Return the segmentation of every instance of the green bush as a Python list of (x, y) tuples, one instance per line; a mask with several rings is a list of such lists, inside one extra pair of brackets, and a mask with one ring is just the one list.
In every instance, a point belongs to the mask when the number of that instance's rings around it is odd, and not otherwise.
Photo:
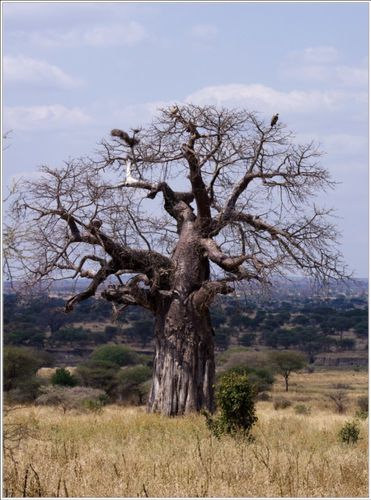
[(117, 386), (117, 373), (120, 367), (116, 364), (108, 361), (90, 359), (78, 366), (76, 370), (76, 375), (81, 384), (82, 385), (104, 390), (111, 396), (115, 393)]
[(71, 372), (64, 368), (58, 368), (51, 378), (51, 382), (53, 385), (57, 385), (68, 386), (72, 387), (76, 386), (78, 382), (76, 377), (70, 373)]
[(23, 347), (12, 347), (8, 346), (4, 348), (3, 355), (3, 360), (4, 366), (3, 370), (4, 384), (4, 390), (6, 391), (14, 388), (15, 381), (22, 379), (26, 379), (30, 376), (35, 375), (37, 371), (42, 365), (41, 361), (35, 352)]
[(242, 375), (248, 375), (249, 381), (257, 395), (270, 389), (274, 382), (274, 377), (272, 372), (267, 369), (263, 368), (252, 368), (241, 365), (236, 365), (224, 373), (238, 373)]
[(347, 421), (343, 427), (341, 429), (338, 434), (338, 436), (341, 442), (348, 444), (353, 444), (357, 443), (359, 439), (360, 429), (358, 423), (355, 421)]
[[(25, 347), (5, 346), (3, 352), (3, 383), (4, 391), (9, 391), (17, 389), (18, 393), (26, 392), (24, 394), (27, 398), (27, 400), (33, 400), (29, 398), (36, 394), (35, 389), (40, 384), (39, 379), (36, 378), (36, 373), (38, 369), (50, 363), (49, 357), (44, 354)], [(28, 394), (28, 392), (32, 385), (32, 389)]]
[(257, 420), (255, 412), (255, 399), (256, 393), (246, 373), (240, 373), (233, 371), (222, 376), (219, 383), (216, 394), (217, 406), (219, 410), (219, 415), (214, 418), (206, 413), (207, 425), (214, 435), (218, 437), (224, 434), (228, 434), (236, 436), (241, 435), (248, 438), (252, 427)]
[(127, 367), (119, 371), (117, 375), (118, 384), (117, 389), (117, 394), (120, 400), (131, 400), (135, 399), (138, 404), (143, 405), (145, 396), (148, 394), (148, 389), (144, 382), (148, 381), (152, 375), (152, 370), (148, 366), (138, 365), (137, 366)]
[(254, 387), (257, 393), (260, 393), (264, 391), (270, 390), (274, 382), (274, 377), (273, 373), (269, 370), (265, 368), (248, 368), (247, 371), (249, 378), (250, 382)]
[(109, 344), (100, 347), (94, 350), (90, 357), (91, 360), (98, 361), (109, 362), (121, 367), (124, 366), (133, 365), (138, 362), (138, 356), (133, 350), (126, 346), (122, 345)]

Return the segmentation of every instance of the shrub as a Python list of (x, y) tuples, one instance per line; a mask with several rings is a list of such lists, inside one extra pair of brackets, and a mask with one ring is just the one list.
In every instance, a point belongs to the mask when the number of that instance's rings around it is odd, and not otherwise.
[(216, 397), (217, 403), (220, 413), (216, 418), (212, 418), (210, 415), (206, 414), (207, 424), (209, 428), (215, 436), (219, 437), (224, 434), (249, 436), (252, 427), (257, 420), (255, 413), (255, 404), (254, 400), (256, 395), (254, 389), (250, 383), (247, 374), (239, 373), (233, 371), (222, 376), (217, 389)]
[(26, 403), (31, 402), (39, 395), (39, 388), (42, 382), (40, 378), (36, 376), (36, 372), (40, 367), (51, 364), (51, 357), (47, 354), (23, 347), (6, 346), (3, 351), (3, 385), (4, 389), (7, 393), (5, 398), (11, 403)]
[(125, 366), (136, 364), (138, 361), (138, 356), (133, 350), (126, 346), (122, 345), (109, 344), (100, 347), (96, 349), (90, 356), (91, 360), (107, 362), (115, 364), (120, 367)]
[(91, 410), (96, 411), (97, 408), (101, 408), (107, 400), (107, 396), (104, 391), (86, 387), (78, 387), (47, 386), (42, 389), (42, 393), (36, 400), (36, 404), (45, 405), (58, 406), (62, 408), (64, 413), (68, 410), (76, 409), (83, 410)]
[(311, 409), (309, 406), (302, 404), (298, 404), (294, 406), (295, 413), (302, 415), (308, 415), (311, 413)]
[(275, 410), (281, 409), (285, 409), (291, 406), (292, 405), (291, 401), (288, 400), (284, 398), (276, 398), (273, 403), (273, 406)]
[(137, 366), (129, 367), (120, 370), (117, 375), (118, 383), (117, 391), (118, 395), (121, 400), (129, 400), (135, 398), (138, 404), (143, 404), (143, 401), (148, 392), (147, 388), (144, 384), (147, 380), (151, 378), (152, 370), (148, 366), (138, 365)]
[(58, 368), (52, 376), (51, 379), (51, 383), (54, 385), (59, 385), (72, 387), (76, 386), (78, 382), (76, 377), (70, 373), (71, 372), (64, 368)]
[(345, 423), (345, 424), (341, 429), (338, 434), (339, 439), (344, 443), (349, 444), (356, 444), (359, 439), (360, 429), (358, 423), (355, 421), (349, 421)]
[(275, 379), (273, 373), (269, 370), (265, 368), (247, 368), (247, 374), (248, 372), (250, 382), (254, 387), (257, 393), (261, 393), (261, 392), (269, 390), (273, 384)]
[(27, 348), (8, 346), (3, 349), (3, 374), (4, 390), (7, 391), (16, 388), (20, 383), (28, 380), (35, 375), (37, 371), (44, 363), (42, 356), (37, 352)]
[(247, 375), (250, 383), (254, 390), (256, 394), (266, 391), (270, 389), (274, 382), (274, 377), (271, 371), (267, 369), (263, 368), (252, 368), (241, 365), (239, 367), (238, 364), (224, 373), (238, 373), (242, 375)]
[(106, 391), (110, 396), (115, 392), (117, 385), (117, 374), (119, 370), (119, 366), (117, 364), (107, 361), (91, 359), (77, 366), (76, 375), (81, 383), (83, 385)]

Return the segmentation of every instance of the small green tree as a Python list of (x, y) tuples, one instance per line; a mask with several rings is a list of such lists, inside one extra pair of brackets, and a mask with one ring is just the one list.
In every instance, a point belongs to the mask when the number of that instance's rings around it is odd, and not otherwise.
[(237, 371), (231, 371), (221, 377), (217, 390), (216, 397), (217, 403), (220, 413), (216, 418), (212, 418), (209, 414), (206, 414), (207, 424), (210, 430), (218, 437), (224, 434), (236, 435), (241, 434), (247, 437), (250, 433), (252, 427), (257, 420), (255, 412), (255, 399), (256, 393), (250, 382), (246, 373), (241, 373)]
[(38, 369), (51, 363), (50, 357), (44, 354), (25, 347), (5, 346), (3, 352), (3, 383), (4, 391), (7, 392), (7, 399), (16, 402), (25, 402), (32, 401), (37, 395), (40, 384), (40, 379), (35, 375)]
[(51, 382), (53, 385), (57, 385), (73, 387), (77, 385), (78, 382), (76, 376), (72, 375), (70, 371), (64, 368), (58, 368), (52, 376), (51, 378)]
[(293, 351), (278, 351), (276, 352), (272, 352), (269, 357), (273, 367), (275, 371), (284, 377), (285, 383), (285, 389), (287, 393), (289, 386), (289, 382), (288, 384), (290, 373), (298, 371), (306, 366), (306, 361), (304, 356), (300, 353)]
[(77, 367), (76, 374), (80, 382), (80, 384), (86, 386), (104, 390), (111, 396), (113, 396), (117, 387), (117, 373), (120, 367), (116, 364), (108, 361), (89, 359)]
[(117, 387), (117, 393), (120, 399), (127, 400), (135, 398), (140, 406), (144, 403), (144, 399), (148, 392), (148, 388), (143, 384), (150, 379), (152, 375), (152, 370), (148, 366), (138, 365), (137, 366), (127, 367), (119, 371), (117, 375), (118, 384)]
[(128, 347), (123, 345), (108, 344), (98, 348), (94, 350), (90, 357), (94, 361), (98, 361), (109, 362), (117, 365), (121, 367), (138, 363), (138, 356), (133, 350)]

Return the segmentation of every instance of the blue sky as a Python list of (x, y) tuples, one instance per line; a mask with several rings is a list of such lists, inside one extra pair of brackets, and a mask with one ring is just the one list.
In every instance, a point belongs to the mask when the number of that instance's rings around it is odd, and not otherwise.
[(91, 154), (99, 141), (113, 128), (133, 127), (149, 121), (159, 106), (177, 102), (210, 103), (259, 111), (265, 117), (279, 111), (281, 120), (296, 133), (297, 141), (318, 140), (326, 154), (322, 160), (339, 184), (335, 190), (318, 199), (318, 204), (335, 207), (338, 217), (337, 224), (343, 235), (341, 243), (346, 261), (360, 278), (368, 273), (368, 3), (232, 3), (108, 3), (3, 2), (3, 131), (12, 130), (9, 146), (3, 154), (3, 176), (5, 184), (10, 184), (12, 178), (34, 172), (42, 164), (59, 166), (66, 158)]

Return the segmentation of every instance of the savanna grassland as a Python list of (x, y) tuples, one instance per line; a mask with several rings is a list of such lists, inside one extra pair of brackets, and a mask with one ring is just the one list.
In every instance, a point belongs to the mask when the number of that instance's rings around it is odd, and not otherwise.
[[(148, 415), (143, 408), (108, 406), (100, 414), (69, 412), (65, 414), (58, 408), (29, 406), (10, 412), (4, 420), (5, 433), (10, 422), (29, 429), (11, 453), (5, 453), (3, 476), (5, 497), (45, 496), (50, 497), (288, 497), (368, 497), (368, 420), (359, 420), (360, 438), (356, 444), (344, 444), (339, 441), (338, 432), (345, 422), (354, 419), (357, 397), (367, 395), (367, 373), (351, 371), (323, 372), (293, 374), (290, 378), (290, 391), (285, 394), (283, 379), (278, 378), (271, 393), (271, 400), (257, 402), (258, 423), (253, 428), (254, 439), (250, 442), (223, 437), (219, 440), (210, 435), (202, 416), (189, 416), (170, 419), (156, 415)], [(346, 392), (346, 412), (340, 415), (328, 395), (340, 389)], [(273, 401), (280, 397), (284, 397), (292, 403), (288, 408), (274, 410)], [(306, 414), (298, 414), (295, 408), (299, 404), (306, 405)]]

